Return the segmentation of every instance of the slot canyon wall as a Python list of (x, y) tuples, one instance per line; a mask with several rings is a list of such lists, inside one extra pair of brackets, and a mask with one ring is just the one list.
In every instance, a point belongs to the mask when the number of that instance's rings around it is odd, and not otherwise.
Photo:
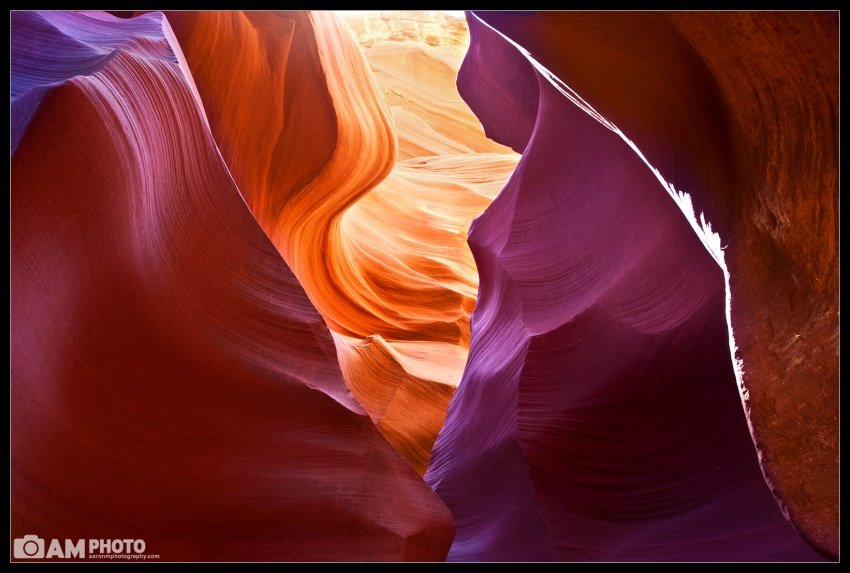
[(814, 561), (838, 559), (838, 13), (467, 12), (465, 20), (440, 12), (233, 11), (121, 13), (11, 12), (11, 537), (140, 539), (164, 561)]

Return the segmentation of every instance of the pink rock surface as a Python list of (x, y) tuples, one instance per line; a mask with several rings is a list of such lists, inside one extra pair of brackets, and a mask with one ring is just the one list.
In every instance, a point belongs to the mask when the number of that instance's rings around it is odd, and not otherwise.
[[(459, 560), (508, 560), (783, 561), (820, 559), (784, 518), (762, 475), (736, 385), (725, 317), (724, 274), (657, 177), (621, 137), (569, 99), (505, 37), (471, 14), (472, 45), (459, 79), (461, 90), (489, 133), (505, 133), (503, 142), (522, 148), (526, 122), (534, 122), (520, 164), (502, 193), (470, 229), (470, 242), (480, 273), (479, 301), (472, 318), (472, 346), (466, 370), (434, 448), (426, 478), (454, 513), (459, 532), (448, 558)], [(534, 73), (539, 91), (538, 105), (528, 105), (529, 72)], [(489, 121), (514, 120), (516, 129), (491, 127)], [(508, 90), (506, 79), (525, 81)], [(518, 120), (516, 110), (524, 110), (526, 121)]]
[(701, 211), (721, 238), (730, 275), (731, 323), (743, 368), (746, 406), (766, 478), (795, 526), (818, 550), (834, 558), (838, 556), (838, 427), (838, 212), (839, 12), (685, 12), (658, 13), (572, 12), (481, 13), (481, 17), (514, 39), (627, 135), (666, 179), (691, 196), (698, 215)]

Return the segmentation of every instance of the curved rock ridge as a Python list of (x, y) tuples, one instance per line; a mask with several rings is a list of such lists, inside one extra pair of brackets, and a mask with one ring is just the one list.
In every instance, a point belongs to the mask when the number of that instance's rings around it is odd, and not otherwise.
[[(479, 195), (489, 200), (507, 177), (517, 156), (486, 138), (478, 122), (458, 96), (452, 82), (463, 51), (453, 43), (430, 45), (423, 38), (373, 44), (366, 53), (376, 72), (372, 72), (350, 33), (334, 13), (169, 13), (196, 80), (217, 141), (252, 211), (291, 266), (333, 331), (362, 338), (377, 334), (387, 339), (456, 342), (468, 339), (467, 317), (476, 288), (473, 261), (464, 248), (454, 248), (470, 218), (485, 206)], [(384, 257), (383, 268), (374, 268), (374, 261), (363, 257), (363, 241), (339, 227), (381, 225), (386, 229), (380, 245), (367, 249), (374, 253), (405, 240), (406, 227), (393, 225), (396, 218), (406, 220), (419, 203), (434, 203), (432, 196), (449, 180), (471, 190), (461, 203), (475, 203), (460, 213), (426, 213), (421, 229), (433, 228), (435, 236), (408, 257), (396, 248), (396, 258)], [(352, 214), (349, 208), (365, 198), (386, 205), (396, 202), (400, 205), (374, 222), (366, 219), (363, 208)], [(303, 142), (322, 151), (310, 154), (311, 170), (303, 169), (301, 157), (293, 154)], [(282, 51), (276, 36), (291, 28), (295, 39)], [(325, 84), (303, 86), (302, 75), (319, 73)], [(399, 148), (404, 149), (394, 180), (378, 186), (390, 174)], [(384, 93), (392, 93), (407, 103), (389, 108)], [(406, 286), (411, 280), (432, 286), (412, 289)], [(237, 77), (230, 72), (234, 67), (251, 71)], [(440, 156), (443, 161), (404, 160)], [(386, 300), (390, 289), (403, 291)], [(412, 259), (431, 258), (427, 265)], [(293, 178), (293, 169), (303, 174)]]
[[(265, 12), (168, 13), (195, 77), (217, 141), (234, 178), (260, 224), (292, 268), (308, 295), (333, 329), (344, 334), (366, 336), (376, 333), (374, 313), (346, 295), (347, 277), (358, 273), (346, 257), (337, 255), (344, 241), (338, 228), (344, 212), (389, 173), (395, 160), (397, 145), (389, 111), (360, 50), (341, 21), (333, 13)], [(245, 74), (232, 74), (233, 68), (248, 70)], [(280, 41), (289, 34), (290, 42)]]
[[(111, 29), (97, 18), (91, 18), (79, 32), (80, 39), (63, 34), (62, 21), (54, 23), (37, 14), (17, 14), (14, 21), (18, 23), (10, 43), (12, 78), (10, 89), (11, 102), (14, 107), (11, 124), (11, 154), (13, 154), (32, 116), (38, 108), (45, 93), (51, 85), (60, 83), (76, 75), (90, 75), (102, 69), (119, 49), (133, 42), (133, 48), (146, 52), (156, 52), (158, 46), (130, 37), (125, 38), (123, 42), (104, 41), (103, 32)], [(135, 25), (140, 34), (162, 32), (155, 18), (139, 18)], [(45, 34), (56, 34), (53, 45), (46, 45), (40, 42)]]
[(838, 554), (838, 37), (838, 12), (501, 13), (488, 11), (479, 15), (531, 52), (537, 60), (593, 104), (596, 110), (619, 127), (666, 179), (690, 194), (697, 213), (703, 212), (723, 240), (725, 260), (730, 273), (731, 327), (743, 367), (744, 397), (764, 472), (793, 523), (810, 543), (834, 559)]
[(18, 139), (11, 158), (12, 256), (11, 419), (11, 532), (13, 537), (144, 539), (147, 553), (168, 560), (437, 560), (444, 559), (454, 533), (451, 515), (437, 497), (377, 431), (344, 383), (330, 332), (294, 276), (248, 209), (216, 146), (168, 21), (158, 12), (123, 21), (106, 14), (12, 12), (12, 115)]
[[(426, 314), (454, 328), (447, 340), (436, 331), (430, 340), (386, 340), (379, 334), (363, 339), (337, 335), (340, 361), (350, 389), (374, 419), (385, 436), (420, 473), (424, 473), (432, 445), (444, 421), (449, 400), (461, 376), (468, 353), (468, 317), (475, 305), (477, 275), (473, 259), (465, 243), (467, 223), (489, 204), (502, 182), (515, 167), (515, 159), (501, 154), (481, 154), (470, 156), (442, 156), (407, 160), (397, 163), (391, 175), (350, 209), (343, 218), (342, 231), (349, 240), (343, 255), (360, 262), (361, 275), (350, 280), (359, 290), (377, 295), (400, 314), (399, 321)], [(395, 415), (385, 415), (386, 408), (375, 402), (376, 393), (396, 400)], [(388, 322), (397, 318), (387, 314)]]
[[(458, 19), (417, 13), (382, 16), (381, 23), (407, 31), (401, 35), (350, 32), (335, 14), (320, 12), (179, 13), (168, 14), (195, 78), (217, 142), (254, 215), (290, 264), (307, 292), (338, 337), (339, 355), (349, 386), (388, 439), (417, 470), (424, 471), (433, 440), (442, 425), (449, 398), (464, 368), (469, 338), (468, 318), (476, 301), (477, 273), (465, 239), (469, 222), (489, 204), (517, 163), (516, 153), (487, 139), (478, 121), (458, 95), (454, 82), (466, 43), (465, 23)], [(416, 400), (404, 416), (387, 416), (378, 396), (396, 396), (395, 389), (408, 387), (409, 399)], [(355, 30), (377, 26), (375, 16), (346, 17)], [(421, 26), (408, 26), (417, 17)], [(247, 70), (235, 76), (232, 69)]]
[(348, 275), (350, 292), (367, 304), (371, 298), (382, 301), (383, 307), (374, 307), (373, 327), (388, 338), (395, 340), (409, 340), (406, 328), (417, 319), (419, 332), (412, 340), (427, 342), (437, 341), (469, 347), (468, 317), (475, 305), (478, 279), (474, 261), (466, 243), (467, 227), (472, 219), (487, 207), (517, 164), (513, 154), (476, 154), (469, 156), (439, 156), (411, 159), (398, 162), (388, 177), (344, 214), (341, 224), (341, 233), (346, 239), (341, 255), (358, 263), (357, 274)]
[(340, 335), (341, 363), (350, 387), (386, 437), (420, 473), (424, 473), (433, 442), (444, 421), (448, 403), (465, 365), (469, 342), (469, 316), (475, 304), (478, 281), (474, 260), (465, 241), (470, 220), (488, 206), (517, 164), (517, 154), (487, 138), (479, 122), (456, 92), (455, 79), (469, 38), (464, 20), (430, 12), (402, 12), (346, 17), (392, 113), (399, 154), (391, 174), (344, 213), (341, 232), (346, 241), (344, 253), (353, 263), (347, 288), (386, 323), (372, 325), (377, 334), (358, 343)]
[(458, 529), (449, 560), (705, 561), (807, 561), (820, 559), (784, 518), (762, 474), (736, 384), (725, 314), (724, 274), (648, 165), (604, 119), (565, 95), (555, 76), (475, 14), (468, 15), (472, 43), (458, 80), (460, 92), (496, 139), (524, 152), (519, 165), (502, 192), (470, 228), (469, 240), (480, 274), (479, 300), (472, 318), (472, 339), (468, 364), (434, 448), (425, 478), (453, 512)]

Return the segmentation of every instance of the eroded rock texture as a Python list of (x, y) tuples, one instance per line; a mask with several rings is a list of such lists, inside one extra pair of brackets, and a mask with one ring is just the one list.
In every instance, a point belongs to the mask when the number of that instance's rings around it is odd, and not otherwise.
[(799, 530), (814, 545), (831, 556), (838, 553), (838, 381), (837, 368), (838, 292), (837, 265), (838, 219), (837, 147), (838, 87), (838, 13), (671, 13), (665, 14), (562, 13), (538, 14), (481, 14), (483, 18), (510, 36), (626, 133), (667, 180), (691, 194), (698, 212), (704, 212), (722, 238), (731, 277), (732, 323), (750, 397), (748, 407), (766, 474)]
[[(454, 535), (453, 519), (443, 504), (378, 432), (345, 385), (330, 332), (294, 276), (247, 207), (209, 130), (189, 69), (166, 19), (158, 12), (122, 21), (107, 14), (12, 13), (12, 173), (11, 510), (13, 538), (33, 533), (48, 538), (142, 538), (149, 552), (168, 560), (442, 560)], [(299, 73), (319, 83), (319, 69), (306, 66)], [(286, 27), (270, 31), (283, 51)], [(246, 120), (239, 124), (249, 140), (255, 125)]]
[[(780, 499), (802, 500), (795, 522), (820, 549), (829, 549), (828, 537), (818, 538), (818, 523), (828, 524), (838, 504), (820, 510), (838, 491), (834, 480), (835, 376), (834, 267), (835, 201), (834, 108), (829, 17), (798, 22), (741, 15), (683, 16), (678, 24), (656, 15), (488, 14), (468, 16), (473, 40), (459, 78), (459, 89), (492, 137), (524, 154), (507, 187), (471, 228), (469, 238), (480, 274), (479, 300), (472, 321), (472, 345), (467, 369), (435, 447), (426, 478), (452, 510), (459, 528), (450, 559), (666, 560), (810, 560), (819, 558), (783, 516), (764, 478), (736, 387), (725, 317), (723, 272), (654, 174), (624, 139), (564, 95), (547, 68), (629, 136), (668, 180), (690, 193), (724, 240), (732, 279), (733, 328), (741, 349), (755, 432)], [(772, 100), (769, 82), (800, 62), (771, 57), (794, 53), (794, 38), (820, 35), (808, 58), (825, 57), (812, 79), (822, 82), (814, 102), (793, 110)], [(824, 331), (799, 343), (823, 353), (801, 367), (798, 357), (785, 355), (773, 368), (818, 370), (793, 392), (781, 391), (798, 379), (765, 373), (759, 365), (784, 334), (761, 329), (759, 315), (782, 313), (781, 324)], [(764, 204), (799, 218), (797, 231), (757, 232)], [(722, 83), (715, 78), (738, 50), (747, 58), (751, 84), (737, 82), (738, 69)], [(759, 417), (774, 404), (789, 400), (812, 417)], [(811, 489), (801, 491), (778, 478), (804, 465)], [(800, 193), (783, 174), (812, 174), (806, 202), (793, 201)], [(782, 451), (789, 442), (779, 428), (824, 439)], [(802, 266), (781, 266), (817, 250), (804, 283)], [(764, 82), (761, 101), (778, 115), (768, 117), (750, 100)], [(788, 146), (790, 134), (812, 134), (802, 151)], [(793, 40), (773, 53), (767, 36), (785, 34)], [(796, 72), (778, 88), (786, 98), (796, 93)], [(801, 297), (797, 305), (772, 306), (792, 292)], [(791, 257), (791, 237), (810, 240)], [(526, 48), (540, 65), (535, 66), (508, 38)], [(825, 224), (826, 239), (814, 239), (810, 233)], [(764, 290), (756, 301), (749, 284)], [(783, 269), (800, 276), (776, 278)], [(723, 41), (737, 31), (736, 43)], [(758, 121), (774, 122), (760, 131)]]
[[(516, 165), (517, 155), (486, 138), (477, 119), (455, 92), (454, 79), (464, 53), (466, 34), (460, 20), (427, 13), (348, 17), (355, 34), (335, 14), (324, 12), (168, 13), (194, 75), (214, 135), (254, 215), (280, 251), (337, 337), (343, 370), (352, 391), (388, 439), (420, 473), (424, 472), (432, 443), (443, 422), (448, 401), (464, 367), (469, 343), (469, 316), (475, 303), (477, 280), (474, 261), (465, 243), (469, 221), (489, 204)], [(364, 53), (354, 38), (369, 46)], [(392, 32), (401, 25), (404, 35)], [(410, 27), (411, 18), (422, 24)]]
[(837, 391), (837, 13), (468, 13), (466, 22), (438, 12), (347, 13), (282, 11), (129, 13), (12, 13), (11, 32), (11, 519), (13, 537), (143, 538), (149, 552), (170, 560), (814, 561), (837, 557)]

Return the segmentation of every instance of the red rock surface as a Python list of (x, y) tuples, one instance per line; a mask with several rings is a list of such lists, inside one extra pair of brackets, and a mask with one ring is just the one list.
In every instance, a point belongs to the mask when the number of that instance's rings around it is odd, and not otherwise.
[(345, 385), (330, 332), (293, 275), (246, 206), (219, 153), (169, 25), (158, 13), (123, 21), (104, 15), (14, 13), (16, 65), (49, 58), (51, 48), (67, 40), (88, 46), (68, 55), (113, 50), (98, 68), (79, 73), (72, 56), (64, 63), (68, 79), (48, 89), (25, 129), (12, 159), (11, 520), (13, 537), (34, 534), (47, 538), (141, 538), (148, 552), (166, 560), (443, 560), (454, 533), (452, 518), (442, 503), (378, 432)]

